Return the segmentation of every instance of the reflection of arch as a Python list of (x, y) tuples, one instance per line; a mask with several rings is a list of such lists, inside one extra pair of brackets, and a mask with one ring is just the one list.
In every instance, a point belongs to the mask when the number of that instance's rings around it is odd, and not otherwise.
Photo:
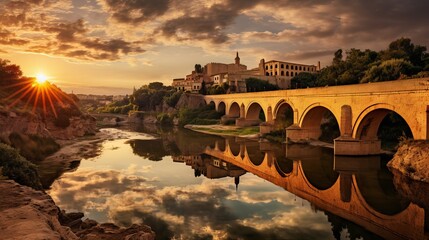
[(293, 169), (293, 160), (285, 158), (279, 158), (281, 159), (276, 159), (275, 163), (275, 167), (278, 173), (283, 177), (284, 177), (292, 173)]
[(229, 148), (231, 153), (236, 157), (238, 157), (240, 154), (240, 144), (236, 143), (235, 141), (231, 139), (231, 140), (227, 141), (229, 142)]
[(337, 127), (338, 125), (338, 119), (336, 115), (330, 110), (331, 108), (325, 105), (319, 103), (315, 103), (315, 104), (310, 105), (303, 113), (299, 122), (299, 125), (301, 128), (306, 130), (310, 139), (319, 139), (319, 138), (322, 134), (321, 127), (322, 123), (323, 122), (321, 121), (327, 117), (329, 117), (331, 113), (333, 117), (336, 122)]
[(224, 102), (220, 102), (218, 105), (217, 111), (223, 114), (225, 114), (226, 108), (226, 104)]
[(333, 156), (332, 149), (320, 148), (315, 148), (312, 150), (317, 152), (317, 154), (312, 154), (312, 157), (302, 158), (301, 163), (303, 173), (308, 182), (314, 187), (319, 190), (325, 190), (330, 188), (336, 183), (339, 176), (338, 172), (334, 171), (334, 160)]
[(229, 109), (229, 111), (228, 115), (231, 117), (240, 117), (240, 108), (238, 104), (239, 103), (233, 102)]
[(264, 160), (265, 156), (265, 153), (260, 150), (258, 142), (254, 142), (257, 144), (246, 143), (246, 152), (250, 161), (253, 165), (257, 166), (261, 165)]
[[(405, 114), (402, 114), (395, 110), (394, 105), (387, 104), (381, 103), (383, 104), (375, 104), (367, 108), (360, 113), (353, 127), (353, 137), (357, 139), (368, 140), (374, 140), (378, 139), (377, 134), (380, 125), (384, 118), (391, 112), (398, 114), (407, 123), (408, 127), (410, 127), (409, 122), (411, 121), (404, 118)], [(414, 130), (410, 128), (412, 135), (415, 136)]]
[(222, 140), (217, 141), (217, 144), (219, 151), (224, 152), (225, 152), (226, 148), (226, 140), (224, 139), (220, 139)]
[(392, 216), (404, 211), (404, 210), (408, 208), (410, 201), (403, 198), (397, 191), (393, 183), (393, 178), (392, 174), (385, 168), (376, 172), (368, 172), (356, 173), (355, 176), (356, 183), (360, 193), (366, 203), (374, 210), (379, 213)]
[(256, 102), (252, 102), (248, 107), (246, 113), (246, 120), (259, 120), (259, 116), (262, 109), (262, 111), (266, 119), (266, 115), (260, 104)]

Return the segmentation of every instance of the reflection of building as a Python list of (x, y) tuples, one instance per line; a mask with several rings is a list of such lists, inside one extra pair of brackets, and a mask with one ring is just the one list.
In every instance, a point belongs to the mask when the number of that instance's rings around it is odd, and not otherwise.
[(182, 78), (173, 80), (173, 85), (176, 89), (184, 91), (197, 92), (201, 89), (203, 80), (207, 85), (221, 85), (226, 82), (230, 87), (230, 92), (247, 92), (245, 80), (249, 78), (255, 78), (266, 81), (274, 85), (278, 86), (282, 89), (286, 89), (291, 87), (291, 79), (295, 76), (302, 72), (315, 72), (320, 70), (320, 62), (317, 68), (315, 65), (307, 65), (303, 64), (272, 60), (267, 62), (262, 58), (258, 67), (248, 70), (246, 65), (241, 64), (239, 55), (237, 51), (236, 55), (235, 62), (230, 64), (220, 63), (209, 63), (204, 66), (201, 73), (197, 73), (194, 71), (190, 74), (186, 76), (186, 79)]
[(227, 177), (233, 177), (237, 188), (238, 187), (239, 181), (239, 177), (247, 172), (246, 171), (226, 161), (212, 157), (208, 155), (202, 154), (204, 155), (184, 156), (172, 156), (174, 162), (182, 162), (191, 167), (195, 170), (195, 177), (201, 176), (201, 174), (210, 179), (215, 179)]

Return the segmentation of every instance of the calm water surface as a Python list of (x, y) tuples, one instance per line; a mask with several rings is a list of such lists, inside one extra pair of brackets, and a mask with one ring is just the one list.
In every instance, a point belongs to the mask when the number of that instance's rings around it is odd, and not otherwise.
[(126, 227), (134, 223), (143, 223), (151, 226), (157, 235), (157, 239), (380, 239), (403, 235), (402, 225), (380, 226), (374, 216), (395, 223), (403, 220), (390, 220), (395, 216), (403, 214), (410, 209), (410, 202), (398, 194), (392, 182), (392, 175), (385, 167), (386, 160), (379, 157), (360, 159), (334, 158), (332, 150), (303, 145), (293, 145), (287, 146), (206, 135), (183, 130), (163, 130), (138, 127), (131, 130), (105, 129), (101, 131), (129, 135), (124, 139), (114, 139), (102, 143), (102, 152), (98, 157), (82, 160), (75, 170), (65, 173), (53, 183), (49, 192), (57, 204), (67, 211), (83, 211), (86, 217), (102, 222), (111, 222)]

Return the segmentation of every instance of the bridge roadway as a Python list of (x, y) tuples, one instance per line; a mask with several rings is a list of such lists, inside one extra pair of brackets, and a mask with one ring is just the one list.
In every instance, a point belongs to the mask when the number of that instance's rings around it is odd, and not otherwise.
[[(339, 124), (340, 137), (334, 140), (335, 155), (375, 155), (381, 153), (381, 143), (378, 139), (377, 132), (381, 122), (387, 114), (393, 111), (401, 116), (406, 122), (410, 128), (414, 139), (429, 139), (429, 78), (416, 79), (402, 80), (385, 82), (338, 86), (250, 93), (245, 93), (218, 95), (207, 95), (203, 97), (207, 104), (214, 103), (217, 111), (225, 111), (224, 121), (233, 120), (237, 126), (245, 126), (260, 125), (260, 133), (267, 133), (274, 129), (276, 121), (281, 121), (281, 116), (288, 108), (293, 110), (293, 124), (286, 129), (287, 140), (298, 141), (320, 138), (321, 132), (320, 127), (323, 118), (327, 111), (331, 112)], [(260, 110), (265, 114), (265, 122), (261, 123), (259, 119)]]
[[(263, 161), (251, 159), (245, 143), (241, 143), (239, 148), (233, 149), (230, 144), (231, 139), (225, 139), (225, 142), (216, 142), (214, 148), (206, 147), (203, 153), (235, 165), (279, 186), (301, 198), (306, 199), (318, 208), (329, 212), (355, 223), (376, 234), (386, 239), (429, 239), (429, 237), (425, 232), (425, 210), (412, 203), (400, 212), (392, 215), (382, 214), (369, 205), (359, 187), (356, 175), (366, 171), (374, 171), (374, 168), (379, 168), (380, 164), (372, 159), (365, 161), (360, 160), (353, 164), (350, 157), (346, 157), (336, 156), (334, 167), (334, 171), (339, 173), (337, 180), (329, 187), (325, 189), (319, 189), (312, 184), (309, 180), (309, 176), (305, 174), (305, 168), (300, 160), (295, 160), (297, 156), (303, 157), (303, 153), (311, 155), (311, 150), (303, 152), (299, 145), (294, 145), (288, 146), (286, 158), (293, 159), (293, 167), (287, 171), (283, 171), (279, 165), (275, 155), (270, 149), (264, 149), (263, 142), (260, 147), (264, 153)], [(376, 187), (383, 188), (377, 184), (372, 184)], [(378, 189), (381, 193), (384, 190)]]

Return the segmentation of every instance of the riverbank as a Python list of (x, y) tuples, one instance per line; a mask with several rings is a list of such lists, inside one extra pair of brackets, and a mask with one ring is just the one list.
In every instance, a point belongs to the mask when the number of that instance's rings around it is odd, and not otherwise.
[[(259, 126), (249, 127), (238, 127), (234, 125), (189, 125), (184, 125), (184, 128), (194, 131), (207, 134), (222, 136), (231, 136), (244, 138), (253, 140), (266, 141), (270, 141), (265, 138), (263, 138), (259, 132)], [(333, 143), (328, 143), (316, 140), (310, 140), (303, 142), (295, 142), (292, 144), (305, 144), (327, 148), (333, 149), (334, 147)]]

